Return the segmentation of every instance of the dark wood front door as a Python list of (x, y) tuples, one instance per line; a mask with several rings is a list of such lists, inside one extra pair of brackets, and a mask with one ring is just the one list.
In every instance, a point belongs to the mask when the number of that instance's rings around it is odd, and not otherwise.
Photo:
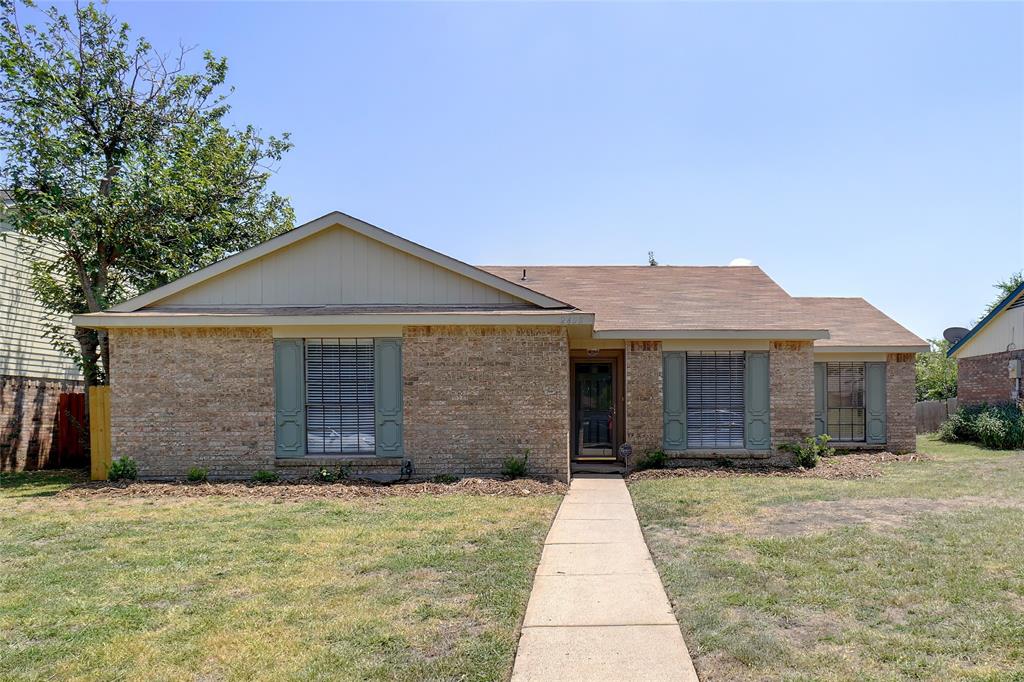
[(616, 405), (617, 380), (615, 363), (611, 359), (574, 362), (573, 392), (574, 408), (574, 458), (578, 460), (615, 460), (620, 437), (617, 432)]

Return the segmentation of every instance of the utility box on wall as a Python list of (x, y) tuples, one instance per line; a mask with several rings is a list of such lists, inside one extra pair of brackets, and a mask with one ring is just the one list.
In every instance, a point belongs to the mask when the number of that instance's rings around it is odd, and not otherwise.
[(1011, 379), (1021, 379), (1021, 360), (1017, 358), (1013, 358), (1008, 361), (1008, 377)]

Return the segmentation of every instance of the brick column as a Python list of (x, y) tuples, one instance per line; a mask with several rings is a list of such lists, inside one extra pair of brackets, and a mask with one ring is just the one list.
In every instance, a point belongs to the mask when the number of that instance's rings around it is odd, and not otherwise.
[(809, 341), (771, 341), (769, 350), (771, 442), (773, 450), (777, 450), (780, 445), (799, 441), (814, 434), (814, 366), (813, 343)]
[(649, 451), (661, 450), (663, 440), (662, 351), (661, 341), (628, 341), (625, 351), (625, 396), (626, 442), (632, 445), (635, 457)]
[(913, 353), (887, 354), (886, 375), (886, 405), (887, 449), (895, 453), (912, 452), (916, 450), (915, 399), (915, 391), (916, 373)]

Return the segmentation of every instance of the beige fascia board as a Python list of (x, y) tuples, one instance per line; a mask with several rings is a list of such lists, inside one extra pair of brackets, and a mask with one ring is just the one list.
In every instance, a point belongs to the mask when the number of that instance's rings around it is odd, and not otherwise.
[(132, 312), (159, 301), (204, 281), (208, 280), (316, 234), (326, 229), (339, 225), (404, 252), (543, 308), (566, 308), (567, 304), (438, 252), (405, 239), (373, 225), (343, 213), (335, 211), (275, 237), (271, 239), (169, 283), (114, 306), (110, 310), (114, 312)]
[(861, 346), (848, 345), (844, 346), (814, 346), (814, 354), (853, 353), (920, 353), (929, 351), (930, 347), (926, 345), (902, 346)]
[(330, 326), (369, 326), (392, 325), (408, 326), (431, 325), (545, 326), (593, 325), (593, 315), (586, 313), (504, 313), (500, 314), (478, 313), (396, 313), (333, 315), (298, 315), (294, 316), (247, 314), (163, 314), (130, 313), (92, 313), (73, 316), (75, 326), (100, 329), (121, 328), (168, 327), (268, 327), (291, 326), (325, 327)]
[(735, 339), (780, 340), (816, 340), (829, 338), (828, 330), (671, 330), (603, 330), (594, 332), (594, 338), (605, 339), (650, 340), (681, 339), (718, 339), (722, 340)]

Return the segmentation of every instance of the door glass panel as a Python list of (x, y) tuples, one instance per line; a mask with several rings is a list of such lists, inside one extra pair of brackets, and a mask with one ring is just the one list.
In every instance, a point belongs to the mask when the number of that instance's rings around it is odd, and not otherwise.
[(614, 456), (614, 401), (612, 363), (577, 363), (575, 372), (576, 430), (577, 455)]

